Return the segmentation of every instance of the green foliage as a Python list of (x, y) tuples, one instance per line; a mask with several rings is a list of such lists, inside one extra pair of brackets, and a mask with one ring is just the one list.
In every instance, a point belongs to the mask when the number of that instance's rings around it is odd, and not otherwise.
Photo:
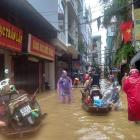
[[(131, 9), (130, 11), (131, 5), (128, 4), (132, 2), (131, 0), (100, 0), (100, 1), (104, 6), (104, 13), (103, 24), (106, 29), (111, 23), (110, 22), (113, 17), (116, 17), (117, 23), (116, 22), (116, 27), (118, 30), (116, 30), (116, 35), (114, 41), (114, 42), (116, 41), (115, 45), (116, 44), (120, 44), (121, 42), (120, 36), (119, 35), (119, 26), (121, 22), (126, 21), (130, 19), (131, 19)], [(117, 64), (121, 64), (122, 62), (122, 60), (127, 60), (128, 63), (130, 59), (133, 56), (135, 52), (134, 49), (131, 44), (125, 44), (120, 48), (118, 49), (116, 54), (114, 63)]]
[[(130, 0), (112, 0), (111, 5), (108, 1), (108, 5), (107, 3), (107, 1), (104, 7), (104, 15), (103, 24), (106, 29), (109, 24), (110, 26), (110, 21), (113, 16), (115, 16), (117, 18), (117, 22), (125, 21), (130, 18), (129, 9), (131, 7), (125, 6), (128, 5), (129, 1)], [(102, 1), (104, 0), (100, 0)], [(107, 7), (106, 5), (107, 4)]]
[(113, 63), (117, 64), (121, 64), (122, 62), (122, 60), (126, 60), (129, 61), (135, 53), (135, 51), (134, 47), (130, 44), (125, 44), (120, 48), (118, 49), (115, 57), (115, 62)]

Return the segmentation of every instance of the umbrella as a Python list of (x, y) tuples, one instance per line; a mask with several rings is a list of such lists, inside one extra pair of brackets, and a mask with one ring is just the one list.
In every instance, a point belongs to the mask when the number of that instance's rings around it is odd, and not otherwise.
[(136, 66), (136, 68), (140, 70), (140, 52), (137, 52), (135, 56), (134, 54), (134, 57), (131, 59), (130, 64), (132, 66)]

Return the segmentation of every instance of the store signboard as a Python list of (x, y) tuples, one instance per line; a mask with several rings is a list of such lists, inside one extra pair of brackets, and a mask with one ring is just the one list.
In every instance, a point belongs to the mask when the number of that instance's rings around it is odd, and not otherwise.
[(15, 26), (4, 20), (0, 18), (0, 47), (7, 48), (15, 51), (20, 52), (22, 51), (23, 35), (23, 31)]
[(140, 40), (140, 9), (134, 9), (134, 13), (135, 23), (135, 29), (134, 27), (135, 31), (134, 29), (135, 40)]
[(136, 20), (135, 27), (135, 33), (134, 31), (135, 35), (135, 40), (140, 40), (140, 20)]
[(134, 12), (135, 20), (140, 20), (140, 8), (136, 8), (138, 9), (134, 9)]
[(55, 56), (55, 50), (52, 46), (45, 42), (30, 34), (29, 33), (28, 40), (28, 52), (33, 55), (39, 57), (44, 58), (49, 60), (53, 60), (54, 62)]

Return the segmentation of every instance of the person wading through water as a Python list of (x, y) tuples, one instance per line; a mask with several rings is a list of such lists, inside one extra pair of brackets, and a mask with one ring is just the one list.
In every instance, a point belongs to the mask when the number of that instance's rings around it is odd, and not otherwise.
[(65, 102), (70, 103), (71, 103), (72, 91), (72, 82), (71, 78), (67, 76), (67, 72), (64, 70), (63, 69), (62, 74), (58, 81), (57, 86), (57, 91), (62, 102), (63, 103), (67, 103)]
[(128, 102), (128, 120), (130, 121), (134, 121), (136, 123), (140, 123), (140, 72), (133, 64), (133, 67), (132, 65), (128, 76), (126, 75), (123, 77), (122, 82), (122, 88), (125, 93), (126, 93)]

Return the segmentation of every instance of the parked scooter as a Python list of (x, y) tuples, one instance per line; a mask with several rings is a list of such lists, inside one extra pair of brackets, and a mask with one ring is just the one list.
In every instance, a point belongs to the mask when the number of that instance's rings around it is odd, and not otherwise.
[(6, 135), (20, 134), (21, 137), (24, 133), (32, 132), (36, 130), (40, 127), (41, 121), (46, 115), (46, 113), (44, 114), (42, 114), (40, 107), (36, 99), (37, 90), (30, 98), (27, 93), (28, 92), (22, 91), (17, 91), (14, 85), (10, 85), (10, 80), (8, 79), (6, 79), (0, 82), (0, 122), (1, 132)]

